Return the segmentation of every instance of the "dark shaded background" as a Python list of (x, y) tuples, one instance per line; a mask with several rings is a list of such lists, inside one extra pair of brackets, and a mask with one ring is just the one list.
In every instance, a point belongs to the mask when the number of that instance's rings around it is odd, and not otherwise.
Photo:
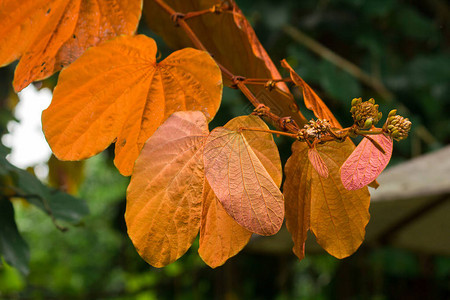
[[(152, 268), (139, 257), (127, 236), (123, 217), (125, 206), (125, 191), (129, 179), (120, 176), (111, 163), (112, 151), (106, 151), (77, 167), (84, 169), (84, 179), (77, 193), (88, 202), (91, 212), (81, 225), (64, 233), (57, 230), (49, 218), (36, 209), (18, 201), (14, 203), (18, 227), (30, 246), (31, 252), (30, 273), (26, 278), (7, 265), (0, 266), (0, 298), (10, 299), (223, 299), (450, 299), (450, 258), (410, 252), (389, 247), (367, 248), (363, 245), (350, 259), (338, 260), (326, 254), (309, 255), (300, 263), (293, 254), (271, 254), (263, 249), (257, 253), (245, 250), (222, 267), (212, 270), (200, 260), (196, 244), (178, 261), (162, 269)], [(350, 102), (353, 97), (375, 98), (385, 116), (393, 108), (412, 120), (413, 128), (409, 138), (395, 145), (392, 165), (446, 145), (450, 139), (450, 100), (449, 5), (445, 0), (411, 1), (381, 0), (374, 1), (354, 0), (304, 1), (292, 0), (262, 1), (236, 0), (253, 25), (258, 36), (275, 63), (285, 57), (296, 70), (321, 96), (344, 126), (351, 125)], [(248, 113), (253, 109), (238, 91), (226, 88), (222, 105), (213, 125), (222, 125), (232, 117)], [(6, 123), (12, 119), (13, 102), (8, 97), (15, 65), (0, 69), (0, 135), (6, 134)], [(355, 65), (363, 75), (351, 75), (347, 64), (343, 67), (337, 58), (326, 59), (321, 56), (323, 48), (309, 41), (309, 37)], [(290, 156), (290, 140), (279, 138), (278, 142), (283, 162)], [(157, 41), (163, 57), (170, 53), (159, 37)], [(55, 76), (44, 82), (42, 86), (53, 86), (57, 80)], [(153, 36), (142, 20), (139, 31)], [(301, 110), (306, 116), (313, 117), (307, 111)]]

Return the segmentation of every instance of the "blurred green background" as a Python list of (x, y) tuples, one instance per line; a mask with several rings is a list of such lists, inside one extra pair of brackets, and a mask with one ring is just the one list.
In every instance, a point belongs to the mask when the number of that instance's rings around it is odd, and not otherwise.
[[(450, 299), (450, 258), (410, 252), (385, 246), (376, 248), (361, 247), (353, 256), (340, 261), (326, 254), (309, 255), (300, 263), (293, 254), (272, 254), (262, 249), (258, 252), (245, 250), (214, 271), (199, 259), (196, 244), (178, 261), (162, 269), (152, 268), (140, 258), (127, 236), (124, 220), (125, 194), (128, 179), (120, 176), (112, 164), (112, 151), (109, 149), (100, 155), (70, 167), (50, 163), (50, 171), (59, 168), (73, 178), (72, 191), (87, 203), (90, 213), (65, 232), (57, 229), (51, 219), (39, 209), (20, 200), (13, 201), (17, 226), (30, 249), (29, 275), (24, 275), (4, 262), (0, 263), (0, 299)], [(394, 108), (414, 122), (410, 138), (395, 145), (392, 165), (440, 148), (450, 142), (450, 93), (449, 4), (446, 0), (412, 1), (386, 0), (369, 1), (359, 0), (281, 0), (267, 1), (237, 0), (275, 64), (285, 57), (296, 70), (321, 96), (344, 126), (351, 125), (350, 102), (354, 97), (375, 98), (384, 114)], [(7, 123), (13, 119), (14, 98), (10, 93), (14, 64), (0, 69), (0, 135), (7, 134)], [(237, 115), (248, 114), (251, 110), (241, 93), (226, 87), (222, 106), (213, 124), (220, 125)], [(290, 156), (290, 141), (280, 137), (278, 141), (283, 162)], [(170, 52), (159, 38), (155, 37), (164, 56)], [(142, 20), (138, 31), (152, 35)], [(51, 86), (56, 81), (55, 76), (44, 82), (43, 86)], [(325, 57), (324, 47), (330, 49), (334, 55)], [(3, 182), (9, 178), (1, 171)], [(342, 63), (341, 57), (354, 65)], [(64, 225), (70, 220), (61, 218)], [(81, 175), (72, 170), (83, 170)], [(47, 183), (56, 183), (50, 177)]]

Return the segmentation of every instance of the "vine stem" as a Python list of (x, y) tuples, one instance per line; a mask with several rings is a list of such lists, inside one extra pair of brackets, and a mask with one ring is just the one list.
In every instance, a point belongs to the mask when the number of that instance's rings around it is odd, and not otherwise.
[[(152, 0), (157, 4), (168, 14), (173, 18), (175, 23), (181, 27), (185, 32), (195, 47), (208, 53), (209, 52), (189, 25), (183, 18), (183, 14), (177, 12), (169, 5), (163, 0)], [(259, 106), (261, 103), (249, 89), (246, 85), (246, 78), (244, 77), (234, 75), (232, 72), (215, 60), (213, 56), (211, 55), (221, 70), (223, 75), (227, 77), (232, 83), (235, 86), (245, 95), (255, 108)], [(271, 113), (268, 117), (278, 125), (282, 124), (283, 118)], [(287, 129), (291, 131), (298, 132), (298, 127), (288, 123)], [(249, 79), (251, 81), (260, 83), (260, 79)], [(265, 83), (267, 83), (268, 79), (261, 79)], [(283, 81), (286, 79), (276, 79), (277, 80)]]
[(282, 135), (287, 136), (292, 138), (297, 139), (297, 135), (296, 134), (280, 131), (272, 130), (268, 129), (254, 128), (250, 128), (243, 127), (239, 128), (240, 131), (244, 130), (251, 131), (264, 132), (278, 135)]
[[(266, 84), (278, 82), (293, 82), (290, 78), (271, 79), (257, 78), (246, 78), (241, 76), (237, 76), (221, 64), (210, 54), (219, 67), (223, 75), (229, 79), (234, 87), (239, 89), (243, 93), (256, 109), (265, 106), (264, 111), (256, 114), (267, 117), (279, 127), (289, 132), (257, 129), (255, 128), (242, 130), (246, 130), (262, 131), (279, 135), (283, 135), (298, 139), (298, 135), (300, 128), (289, 118), (282, 118), (271, 112), (267, 107), (262, 104), (245, 84)], [(152, 0), (158, 5), (171, 17), (175, 24), (181, 27), (190, 39), (194, 46), (201, 50), (209, 53), (208, 49), (205, 47), (196, 34), (185, 20), (186, 19), (202, 15), (213, 12), (211, 9), (183, 14), (176, 11), (163, 0)], [(351, 127), (330, 133), (330, 136), (322, 138), (321, 142), (338, 139), (339, 140), (344, 139), (352, 133), (369, 138), (380, 151), (384, 152), (380, 146), (366, 135), (382, 134), (382, 128), (374, 128), (374, 130), (361, 130)]]

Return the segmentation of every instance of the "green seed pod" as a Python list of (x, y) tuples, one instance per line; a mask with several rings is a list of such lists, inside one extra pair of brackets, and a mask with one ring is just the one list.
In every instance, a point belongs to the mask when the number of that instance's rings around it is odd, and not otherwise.
[(354, 106), (352, 106), (350, 111), (353, 115), (355, 113), (356, 109), (356, 107)]
[(367, 101), (370, 103), (374, 105), (375, 105), (375, 100), (372, 98), (371, 98)]
[(354, 98), (351, 103), (352, 106), (355, 106), (361, 103), (362, 99), (360, 98)]
[(393, 110), (391, 110), (388, 115), (388, 118), (391, 117), (395, 116), (397, 112), (397, 110), (395, 109)]
[(363, 129), (368, 129), (372, 127), (372, 118), (369, 118), (365, 121)]
[(378, 121), (382, 119), (382, 112), (379, 112), (377, 117)]

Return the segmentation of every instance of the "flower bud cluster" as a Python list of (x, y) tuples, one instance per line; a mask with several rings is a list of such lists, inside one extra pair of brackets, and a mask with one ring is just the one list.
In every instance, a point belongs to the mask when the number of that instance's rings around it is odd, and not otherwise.
[(319, 119), (315, 120), (312, 120), (307, 123), (300, 131), (299, 133), (299, 137), (303, 139), (310, 139), (308, 140), (320, 139), (325, 135), (327, 134), (329, 129), (331, 126), (328, 120), (324, 119)]
[(408, 118), (405, 118), (399, 115), (396, 115), (397, 110), (393, 109), (389, 114), (385, 124), (384, 123), (383, 130), (387, 133), (393, 138), (399, 141), (406, 138), (407, 137), (412, 125)]
[(382, 113), (378, 111), (379, 105), (375, 104), (375, 100), (372, 98), (367, 101), (363, 102), (361, 98), (356, 98), (352, 100), (352, 106), (350, 111), (355, 123), (359, 128), (364, 129), (370, 129), (372, 126), (377, 124), (382, 117)]

